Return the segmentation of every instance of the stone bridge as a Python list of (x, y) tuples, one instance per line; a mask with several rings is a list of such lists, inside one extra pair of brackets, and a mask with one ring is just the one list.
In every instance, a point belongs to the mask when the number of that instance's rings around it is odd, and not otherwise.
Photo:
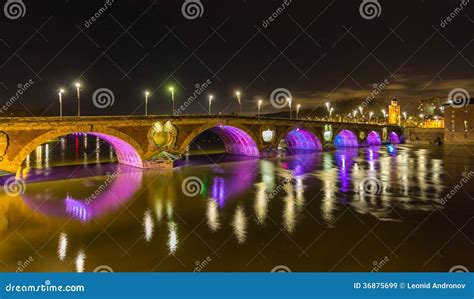
[(276, 152), (277, 147), (283, 145), (289, 149), (320, 151), (328, 147), (350, 147), (379, 145), (383, 142), (398, 143), (403, 140), (403, 132), (400, 127), (374, 124), (343, 123), (261, 117), (227, 116), (197, 116), (124, 116), (66, 117), (0, 118), (0, 169), (9, 172), (17, 172), (28, 155), (38, 146), (58, 137), (75, 133), (85, 133), (96, 136), (109, 143), (114, 147), (119, 163), (145, 168), (153, 168), (172, 167), (174, 159), (184, 154), (191, 143), (204, 131), (210, 130), (217, 134), (223, 142), (227, 153), (251, 156), (266, 156)]

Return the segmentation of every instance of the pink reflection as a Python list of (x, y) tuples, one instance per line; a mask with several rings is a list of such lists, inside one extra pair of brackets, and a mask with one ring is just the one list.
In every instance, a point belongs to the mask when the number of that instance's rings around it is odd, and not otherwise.
[(335, 145), (340, 148), (343, 147), (358, 147), (358, 143), (356, 135), (351, 131), (349, 130), (343, 130), (335, 137), (334, 142)]
[(226, 151), (227, 153), (232, 154), (259, 157), (259, 151), (257, 146), (253, 139), (244, 131), (235, 127), (229, 126), (220, 126), (210, 129), (210, 130), (221, 138), (225, 145)]
[(368, 134), (367, 139), (367, 145), (370, 146), (377, 146), (382, 145), (382, 141), (380, 136), (376, 131), (372, 131)]
[(290, 131), (285, 138), (285, 142), (287, 143), (288, 149), (293, 150), (304, 150), (321, 151), (322, 149), (321, 143), (319, 139), (312, 133), (308, 131), (300, 129), (295, 129)]
[[(115, 172), (104, 177), (100, 180), (100, 184), (90, 191), (89, 195), (80, 197), (70, 195), (76, 190), (80, 190), (83, 185), (82, 179), (77, 180), (78, 185), (76, 186), (70, 181), (64, 181), (65, 188), (72, 191), (64, 195), (51, 195), (49, 190), (44, 190), (45, 194), (37, 193), (31, 196), (27, 195), (26, 193), (22, 196), (26, 203), (34, 209), (47, 216), (54, 217), (71, 217), (84, 222), (97, 218), (121, 207), (132, 198), (136, 191), (140, 188), (142, 181), (142, 171), (125, 167), (120, 167)], [(43, 198), (48, 195), (49, 201), (37, 200)]]
[(398, 133), (392, 132), (391, 132), (388, 137), (389, 142), (393, 144), (400, 144), (400, 140), (398, 135), (396, 134)]

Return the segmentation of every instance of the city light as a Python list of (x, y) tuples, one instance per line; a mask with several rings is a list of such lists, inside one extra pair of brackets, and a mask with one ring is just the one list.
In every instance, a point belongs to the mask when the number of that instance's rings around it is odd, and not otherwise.
[(81, 84), (78, 82), (76, 82), (75, 85), (77, 93), (77, 116), (78, 116), (82, 115), (80, 113), (80, 92)]
[(290, 119), (292, 119), (292, 98), (290, 97), (287, 98), (290, 114)]
[(175, 103), (174, 88), (175, 87), (171, 86), (169, 88), (170, 93), (171, 92), (172, 108), (172, 114), (176, 113), (175, 112)]
[(211, 115), (211, 107), (212, 101), (214, 97), (213, 95), (209, 95), (209, 99), (208, 100), (209, 104), (208, 109), (208, 114)]
[(145, 91), (145, 114), (147, 117), (148, 113), (148, 102), (150, 93), (149, 91)]
[(236, 91), (235, 94), (236, 95), (239, 106), (239, 114), (242, 114), (241, 103), (241, 93), (240, 91)]
[(60, 117), (64, 116), (63, 115), (62, 102), (62, 94), (64, 93), (64, 89), (60, 88), (62, 89), (59, 89), (58, 95), (59, 95), (60, 113)]
[(258, 101), (258, 109), (257, 116), (260, 116), (260, 112), (261, 106), (263, 102), (261, 99), (259, 100)]
[(296, 119), (300, 118), (299, 117), (299, 113), (301, 106), (300, 104), (297, 104), (296, 109)]

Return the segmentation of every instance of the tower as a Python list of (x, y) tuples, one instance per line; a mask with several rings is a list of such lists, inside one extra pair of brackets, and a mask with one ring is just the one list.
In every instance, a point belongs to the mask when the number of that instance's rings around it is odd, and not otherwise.
[(388, 119), (388, 123), (394, 125), (399, 125), (400, 123), (400, 106), (396, 98), (394, 98), (389, 106)]

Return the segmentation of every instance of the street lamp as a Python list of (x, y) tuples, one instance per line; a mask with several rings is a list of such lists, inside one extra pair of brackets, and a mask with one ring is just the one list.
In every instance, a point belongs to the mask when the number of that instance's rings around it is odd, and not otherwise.
[(301, 106), (300, 104), (297, 104), (296, 109), (296, 119), (300, 118), (299, 117), (299, 113)]
[(76, 82), (75, 85), (77, 93), (77, 116), (80, 116), (80, 90), (81, 84), (78, 82)]
[(149, 91), (145, 91), (145, 114), (147, 117), (148, 113), (148, 105), (149, 93), (150, 95)]
[(292, 119), (292, 105), (291, 107), (292, 102), (292, 98), (291, 97), (287, 98), (287, 99), (289, 107), (290, 115), (290, 119)]
[(382, 111), (384, 120), (385, 122), (386, 117), (386, 113), (385, 109), (380, 110)]
[(333, 117), (332, 116), (332, 112), (333, 114), (334, 109), (332, 106), (329, 111), (329, 118)]
[(258, 101), (258, 111), (257, 116), (260, 116), (260, 112), (261, 106), (263, 102), (261, 99), (259, 100)]
[(170, 86), (172, 87), (169, 87), (169, 91), (171, 92), (172, 106), (172, 113), (174, 116), (175, 106), (175, 102), (174, 91), (174, 87)]
[(374, 112), (371, 111), (369, 114), (369, 122), (370, 122), (373, 116)]
[(242, 112), (241, 107), (241, 95), (240, 91), (236, 91), (235, 95), (236, 95), (239, 106), (239, 114), (243, 113)]
[(63, 115), (62, 108), (62, 95), (64, 92), (63, 88), (62, 90), (61, 88), (58, 93), (59, 97), (60, 111), (60, 117), (64, 116)]
[(209, 113), (208, 111), (209, 115), (211, 115), (211, 106), (213, 98), (213, 95), (209, 95)]
[(402, 113), (405, 121), (407, 120), (407, 112), (404, 112)]

